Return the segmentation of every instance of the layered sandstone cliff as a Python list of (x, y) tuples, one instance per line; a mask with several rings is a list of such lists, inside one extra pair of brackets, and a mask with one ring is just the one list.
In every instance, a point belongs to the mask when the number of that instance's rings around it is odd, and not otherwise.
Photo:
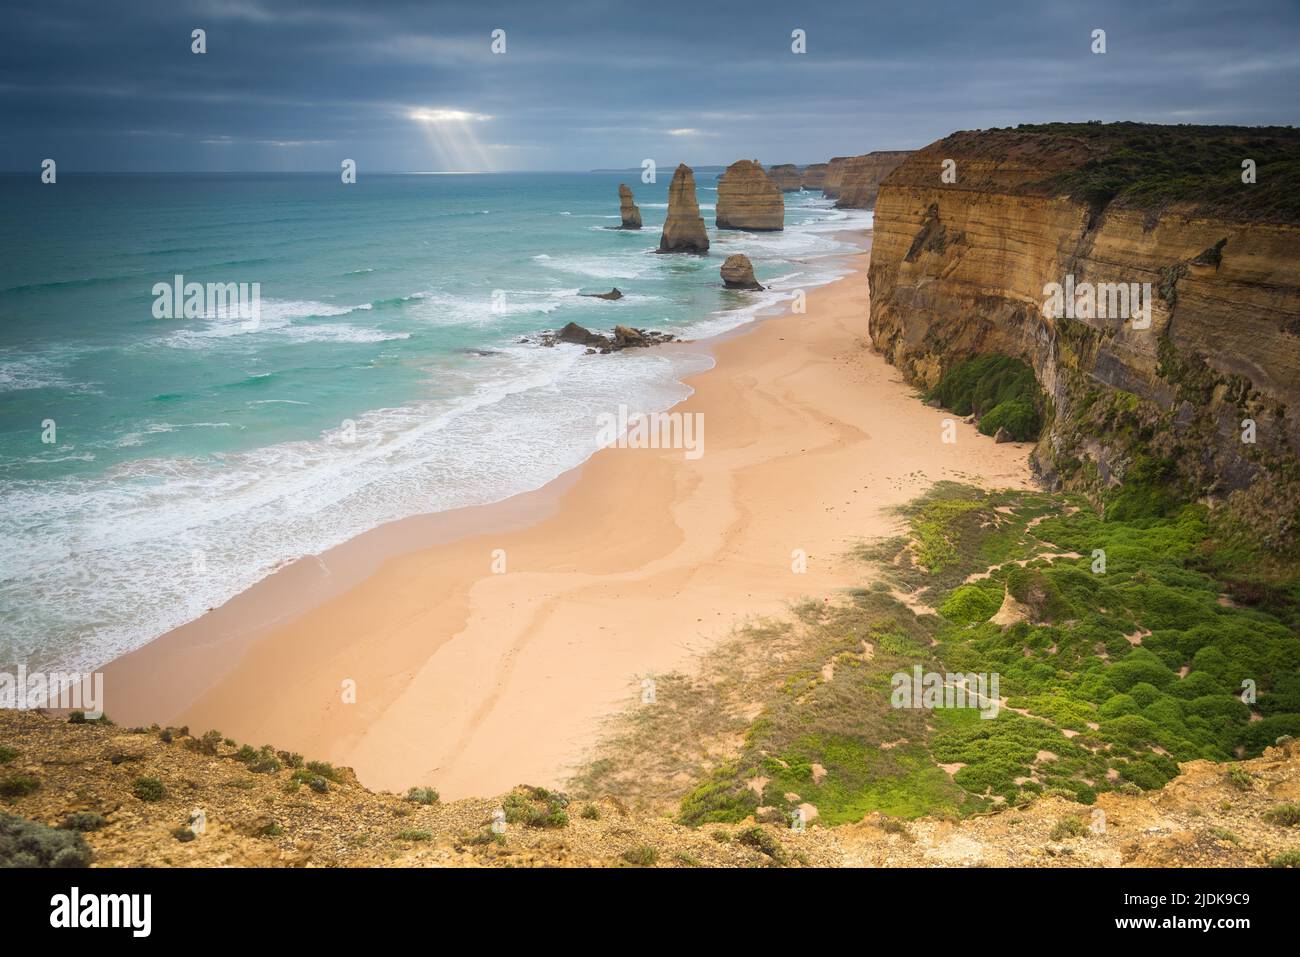
[(826, 165), (826, 169), (823, 175), (823, 184), (822, 188), (824, 197), (833, 199), (838, 197), (845, 164), (851, 158), (842, 156), (832, 158)]
[(826, 175), (828, 167), (828, 163), (811, 164), (804, 168), (801, 179), (801, 188), (808, 190), (820, 190), (824, 188)]
[(784, 228), (784, 203), (781, 190), (773, 180), (769, 178), (758, 161), (740, 160), (730, 165), (718, 181), (718, 191), (716, 209), (716, 224), (719, 229), (738, 229), (756, 231), (776, 231)]
[(621, 228), (637, 230), (642, 229), (642, 221), (639, 209), (635, 204), (632, 191), (626, 184), (620, 184), (619, 189), (621, 224)]
[[(1296, 537), (1300, 410), (1300, 217), (1287, 171), (1300, 155), (1300, 130), (1084, 124), (956, 133), (913, 154), (886, 178), (876, 199), (870, 282), (872, 343), (914, 383), (931, 387), (951, 365), (974, 354), (1003, 353), (1029, 362), (1048, 398), (1048, 424), (1035, 451), (1036, 466), (1052, 482), (1099, 492), (1121, 483), (1131, 466), (1142, 457), (1167, 465), (1169, 480), (1210, 501), (1228, 499), (1270, 545), (1288, 547)], [(1078, 306), (1061, 315), (1049, 299), (1052, 283), (1078, 288)], [(1241, 157), (1258, 160), (1259, 183), (1241, 183)], [(1124, 314), (1120, 283), (1138, 295)], [(1197, 164), (1200, 172), (1166, 168), (1173, 163)], [(1149, 314), (1141, 315), (1141, 293), (1149, 289)], [(954, 161), (950, 183), (941, 176), (945, 160)]]
[(874, 207), (878, 188), (883, 179), (908, 157), (912, 151), (876, 151), (863, 155), (850, 158), (842, 165), (840, 183), (838, 189), (836, 207), (869, 209)]
[(700, 254), (707, 253), (709, 242), (705, 225), (700, 213), (692, 168), (680, 163), (675, 172), (669, 188), (668, 208), (658, 253), (684, 252)]
[(799, 168), (793, 164), (779, 164), (768, 168), (767, 173), (769, 177), (777, 186), (783, 192), (797, 191), (801, 188), (802, 180), (802, 174)]

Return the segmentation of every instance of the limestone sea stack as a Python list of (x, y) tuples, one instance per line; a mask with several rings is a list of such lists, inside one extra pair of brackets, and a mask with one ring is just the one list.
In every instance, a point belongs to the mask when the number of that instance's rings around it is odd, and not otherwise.
[(808, 190), (821, 190), (824, 186), (828, 163), (816, 163), (805, 167), (801, 175), (801, 188)]
[(675, 172), (669, 188), (668, 209), (661, 237), (659, 253), (686, 253), (705, 254), (710, 246), (704, 222), (700, 214), (692, 168), (680, 163)]
[(780, 231), (784, 225), (784, 204), (781, 191), (767, 175), (758, 161), (740, 160), (730, 165), (718, 182), (718, 193), (716, 211), (716, 224), (719, 229), (737, 229), (753, 231)]
[(642, 228), (642, 222), (639, 208), (635, 205), (631, 189), (625, 184), (619, 184), (620, 212), (622, 221), (621, 228), (625, 229), (638, 230)]
[(843, 165), (836, 206), (842, 208), (872, 209), (875, 205), (877, 191), (884, 178), (906, 159), (913, 151), (875, 151), (864, 155), (850, 158)]
[(783, 192), (798, 191), (802, 184), (802, 172), (793, 164), (780, 164), (768, 168), (767, 172), (769, 177), (777, 186)]
[(721, 274), (725, 287), (731, 289), (758, 290), (764, 289), (755, 279), (752, 264), (748, 257), (742, 254), (734, 254), (727, 257), (721, 268)]
[(851, 157), (832, 157), (827, 166), (823, 181), (823, 197), (837, 199), (843, 172), (844, 165)]

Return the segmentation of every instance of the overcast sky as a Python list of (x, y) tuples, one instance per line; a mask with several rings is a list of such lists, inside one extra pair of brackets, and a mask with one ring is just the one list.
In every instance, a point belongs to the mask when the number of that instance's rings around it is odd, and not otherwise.
[[(870, 150), (918, 147), (955, 130), (1058, 120), (1136, 120), (1172, 123), (1300, 124), (1300, 4), (1296, 0), (1061, 2), (1049, 0), (858, 2), (642, 2), (543, 0), (444, 3), (427, 0), (0, 0), (0, 169), (34, 170), (49, 156), (64, 170), (334, 170), (349, 157), (363, 170), (561, 170), (637, 166), (648, 156), (662, 164), (725, 164), (742, 157), (801, 164)], [(206, 30), (207, 54), (191, 54), (193, 29)], [(1096, 28), (1106, 30), (1106, 54), (1089, 51)], [(806, 31), (807, 53), (791, 52), (794, 29)], [(490, 50), (494, 29), (505, 30), (505, 53)]]

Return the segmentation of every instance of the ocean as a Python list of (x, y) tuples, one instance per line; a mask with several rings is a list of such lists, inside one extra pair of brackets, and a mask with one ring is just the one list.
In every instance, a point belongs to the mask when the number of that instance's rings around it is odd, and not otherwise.
[[(618, 410), (661, 411), (690, 394), (682, 378), (708, 367), (708, 357), (653, 349), (589, 356), (578, 346), (543, 347), (526, 338), (573, 321), (603, 332), (618, 323), (703, 339), (751, 321), (763, 310), (848, 272), (843, 256), (858, 249), (844, 231), (868, 228), (871, 213), (835, 210), (816, 194), (787, 193), (784, 233), (714, 231), (715, 174), (699, 175), (699, 200), (713, 245), (708, 258), (656, 255), (670, 176), (645, 185), (636, 173), (367, 175), (346, 186), (333, 174), (76, 175), (61, 171), (56, 185), (42, 185), (36, 175), (0, 175), (0, 652), (0, 669), (89, 671), (220, 604), (280, 566), (396, 518), (491, 502), (539, 487), (597, 450), (597, 415)], [(260, 321), (219, 309), (188, 318), (156, 318), (154, 285), (184, 282), (260, 284)], [(733, 251), (749, 255), (765, 293), (722, 289), (718, 266)], [(617, 231), (619, 182), (632, 186), (646, 228)], [(580, 296), (615, 286), (625, 294), (618, 303)]]

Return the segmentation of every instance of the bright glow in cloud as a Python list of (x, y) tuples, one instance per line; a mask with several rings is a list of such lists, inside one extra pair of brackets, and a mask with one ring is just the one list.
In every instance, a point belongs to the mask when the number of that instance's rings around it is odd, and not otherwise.
[(435, 124), (446, 123), (462, 123), (472, 121), (484, 121), (492, 119), (491, 115), (480, 114), (466, 111), (450, 109), (416, 109), (409, 112), (409, 118), (418, 122)]
[(698, 130), (694, 128), (679, 128), (677, 129), (672, 129), (667, 131), (669, 135), (676, 136), (688, 136), (697, 134)]

